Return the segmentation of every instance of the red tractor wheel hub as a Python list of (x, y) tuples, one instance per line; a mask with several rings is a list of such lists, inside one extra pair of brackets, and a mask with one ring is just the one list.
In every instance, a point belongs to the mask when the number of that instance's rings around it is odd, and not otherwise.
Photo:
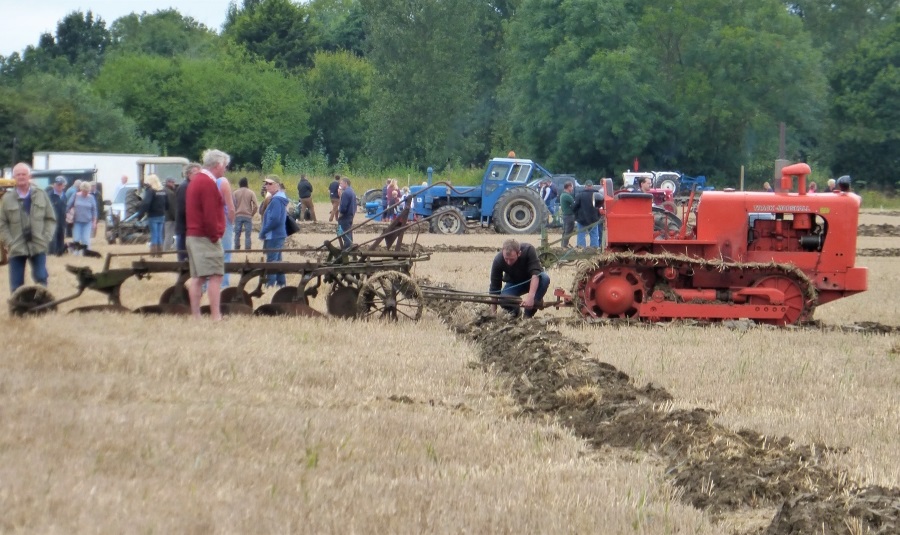
[(629, 267), (619, 266), (613, 266), (593, 272), (584, 279), (578, 290), (582, 306), (581, 311), (583, 316), (619, 318), (636, 316), (640, 304), (644, 299), (646, 288), (644, 281), (639, 272)]

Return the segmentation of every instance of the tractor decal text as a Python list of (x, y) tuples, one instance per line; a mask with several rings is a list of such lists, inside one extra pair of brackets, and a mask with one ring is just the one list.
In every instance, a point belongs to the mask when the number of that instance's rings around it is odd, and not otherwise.
[(753, 212), (810, 212), (811, 208), (805, 205), (754, 205)]

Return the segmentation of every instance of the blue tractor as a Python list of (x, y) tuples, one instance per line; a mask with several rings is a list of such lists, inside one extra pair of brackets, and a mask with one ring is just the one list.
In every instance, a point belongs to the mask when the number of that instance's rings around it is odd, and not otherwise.
[[(430, 217), (430, 230), (435, 233), (450, 234), (465, 234), (468, 221), (479, 221), (482, 227), (493, 225), (497, 232), (509, 234), (531, 234), (539, 232), (542, 224), (548, 221), (549, 211), (537, 191), (528, 185), (536, 180), (552, 179), (552, 174), (537, 163), (527, 159), (507, 158), (494, 158), (488, 162), (481, 184), (477, 186), (448, 186), (440, 183), (432, 185), (430, 168), (427, 183), (410, 187), (410, 193), (414, 198), (411, 212), (420, 217)], [(380, 200), (380, 190), (368, 190), (364, 196), (364, 201), (371, 202), (377, 196)]]

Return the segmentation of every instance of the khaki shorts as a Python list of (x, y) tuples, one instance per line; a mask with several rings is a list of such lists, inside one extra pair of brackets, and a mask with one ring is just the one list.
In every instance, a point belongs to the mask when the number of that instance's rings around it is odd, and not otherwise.
[(208, 238), (204, 237), (186, 236), (186, 249), (188, 254), (191, 277), (196, 278), (217, 275), (224, 275), (224, 251), (221, 240), (214, 244)]

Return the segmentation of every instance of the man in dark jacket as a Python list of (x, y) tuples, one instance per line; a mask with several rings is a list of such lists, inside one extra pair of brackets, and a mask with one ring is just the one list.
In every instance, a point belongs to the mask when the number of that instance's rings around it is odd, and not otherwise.
[(297, 187), (301, 206), (301, 220), (310, 220), (313, 222), (317, 222), (314, 206), (312, 199), (313, 187), (307, 178), (305, 174), (302, 174)]
[(569, 241), (575, 226), (574, 203), (574, 183), (571, 181), (566, 181), (563, 192), (560, 196), (560, 212), (563, 226), (561, 246), (564, 248), (569, 248)]
[[(599, 210), (602, 206), (602, 197), (600, 197), (599, 205), (597, 206), (598, 192), (593, 186), (592, 181), (586, 181), (584, 189), (576, 195), (573, 207), (576, 222), (578, 226), (578, 231), (576, 241), (577, 247), (584, 248), (586, 244), (585, 235), (588, 232), (590, 236), (590, 247), (595, 248), (599, 248), (600, 244), (600, 235), (602, 223), (599, 223), (600, 219)], [(586, 231), (585, 228), (594, 225)]]
[(184, 179), (179, 185), (176, 190), (176, 196), (175, 237), (175, 245), (177, 252), (177, 257), (179, 261), (186, 261), (188, 258), (186, 250), (186, 194), (190, 181), (190, 177), (201, 169), (201, 165), (192, 162), (185, 167), (184, 174)]
[[(522, 300), (521, 305), (525, 311), (525, 317), (533, 317), (538, 309), (534, 307), (541, 302), (549, 287), (550, 282), (549, 275), (544, 271), (534, 247), (526, 243), (520, 243), (512, 238), (503, 243), (501, 252), (496, 255), (491, 267), (489, 293), (494, 295), (513, 296), (525, 296)], [(501, 307), (514, 316), (518, 315), (518, 307), (504, 305)], [(492, 305), (492, 311), (496, 312), (496, 305)], [(507, 284), (500, 290), (503, 282)]]
[(165, 190), (167, 198), (167, 204), (165, 216), (164, 233), (164, 250), (167, 251), (173, 250), (175, 243), (174, 239), (175, 233), (176, 205), (176, 186), (174, 178), (167, 178), (165, 184)]
[(346, 177), (340, 179), (340, 200), (338, 210), (338, 235), (341, 241), (343, 250), (348, 250), (352, 247), (353, 239), (351, 229), (353, 225), (353, 220), (357, 207), (357, 198), (355, 193), (351, 186), (350, 180)]
[(49, 192), (49, 197), (56, 216), (56, 231), (49, 245), (48, 253), (61, 257), (65, 252), (66, 217), (67, 205), (65, 192), (67, 181), (63, 176), (57, 176), (52, 187)]

